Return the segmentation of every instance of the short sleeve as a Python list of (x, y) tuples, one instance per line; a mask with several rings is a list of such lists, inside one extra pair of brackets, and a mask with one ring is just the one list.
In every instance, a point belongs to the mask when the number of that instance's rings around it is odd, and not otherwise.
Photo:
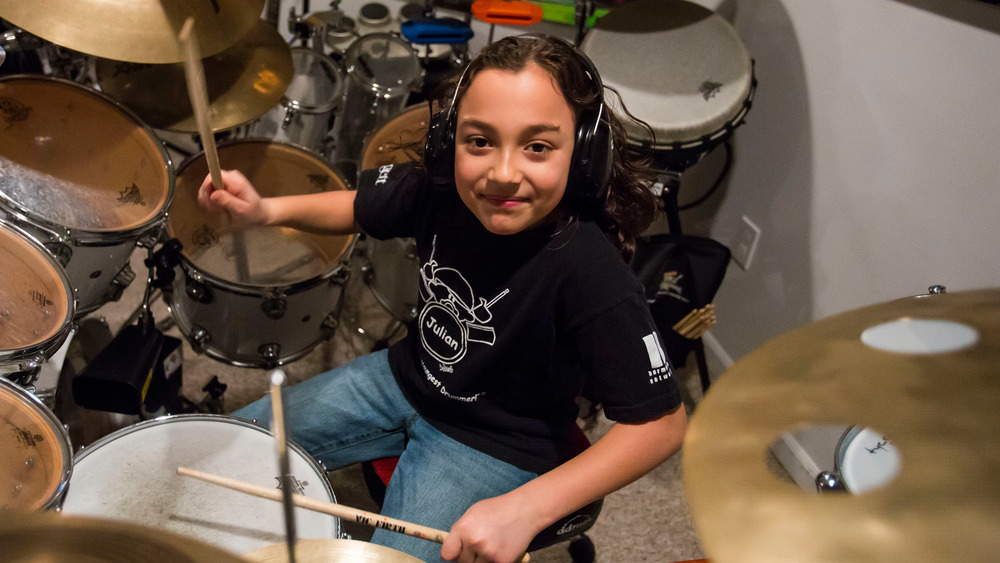
[(354, 205), (355, 220), (365, 233), (377, 239), (384, 239), (400, 237), (412, 237), (416, 228), (416, 222), (422, 208), (426, 203), (429, 188), (420, 173), (409, 163), (384, 165), (378, 168), (366, 170), (361, 173)]
[(642, 422), (656, 418), (674, 409), (682, 403), (670, 361), (667, 357), (660, 337), (641, 293), (635, 293), (597, 315), (576, 329), (577, 347), (583, 367), (592, 382), (591, 386), (609, 419), (621, 422)]

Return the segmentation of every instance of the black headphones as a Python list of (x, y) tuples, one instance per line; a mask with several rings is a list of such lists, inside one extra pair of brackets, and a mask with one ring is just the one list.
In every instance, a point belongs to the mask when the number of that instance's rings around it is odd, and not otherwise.
[[(575, 201), (579, 210), (591, 210), (603, 202), (612, 171), (613, 151), (613, 141), (604, 102), (602, 81), (592, 61), (569, 42), (557, 37), (534, 34), (523, 34), (516, 38), (555, 39), (561, 41), (573, 52), (594, 85), (600, 103), (595, 110), (587, 110), (577, 117), (575, 141), (565, 196)], [(475, 58), (464, 70), (455, 88), (455, 93), (450, 105), (433, 115), (429, 124), (424, 157), (424, 166), (433, 185), (440, 189), (451, 189), (454, 183), (455, 147), (458, 96)]]

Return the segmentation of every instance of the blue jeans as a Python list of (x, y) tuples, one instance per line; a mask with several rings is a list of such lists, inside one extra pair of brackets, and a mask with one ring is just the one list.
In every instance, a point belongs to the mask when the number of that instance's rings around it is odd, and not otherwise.
[[(359, 358), (348, 364), (310, 378), (286, 390), (284, 400), (287, 436), (331, 470), (362, 461), (395, 456), (400, 458), (387, 489), (382, 515), (446, 531), (477, 501), (507, 493), (537, 476), (455, 441), (434, 428), (416, 413), (399, 389), (389, 367), (387, 352), (383, 350)], [(440, 544), (376, 528), (371, 542), (405, 552), (424, 561), (440, 561)], [(233, 413), (237, 417), (256, 420), (261, 426), (270, 427), (271, 408), (269, 397), (265, 397)]]

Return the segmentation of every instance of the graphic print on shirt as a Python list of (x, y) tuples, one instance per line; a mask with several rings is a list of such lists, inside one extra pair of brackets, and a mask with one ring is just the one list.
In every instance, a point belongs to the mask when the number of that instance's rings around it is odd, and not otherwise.
[(648, 372), (649, 379), (649, 383), (652, 384), (669, 379), (673, 374), (671, 366), (664, 351), (663, 346), (658, 333), (654, 332), (642, 338), (649, 358), (651, 368)]
[(490, 308), (510, 291), (505, 289), (490, 300), (475, 295), (471, 286), (458, 270), (440, 266), (434, 258), (436, 235), (432, 242), (431, 258), (420, 268), (420, 291), (425, 303), (418, 320), (420, 338), (424, 349), (441, 364), (440, 371), (451, 372), (451, 367), (464, 357), (470, 344), (475, 343), (492, 346), (496, 339), (495, 329), (488, 325), (492, 319)]

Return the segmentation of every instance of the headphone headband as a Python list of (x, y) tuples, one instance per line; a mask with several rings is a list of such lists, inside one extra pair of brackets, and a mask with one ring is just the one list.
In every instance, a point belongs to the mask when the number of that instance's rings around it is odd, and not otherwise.
[[(597, 108), (583, 111), (577, 118), (575, 141), (565, 196), (573, 200), (582, 211), (590, 211), (602, 202), (611, 173), (613, 151), (612, 138), (604, 104), (603, 85), (596, 67), (591, 60), (568, 41), (559, 37), (529, 33), (516, 36), (512, 40), (528, 39), (561, 42), (582, 66), (584, 72), (593, 85), (597, 100)], [(440, 189), (450, 189), (454, 181), (455, 138), (457, 126), (457, 108), (459, 97), (472, 69), (482, 56), (482, 51), (463, 70), (455, 87), (451, 103), (432, 117), (429, 127), (425, 149), (425, 167), (433, 184)]]

